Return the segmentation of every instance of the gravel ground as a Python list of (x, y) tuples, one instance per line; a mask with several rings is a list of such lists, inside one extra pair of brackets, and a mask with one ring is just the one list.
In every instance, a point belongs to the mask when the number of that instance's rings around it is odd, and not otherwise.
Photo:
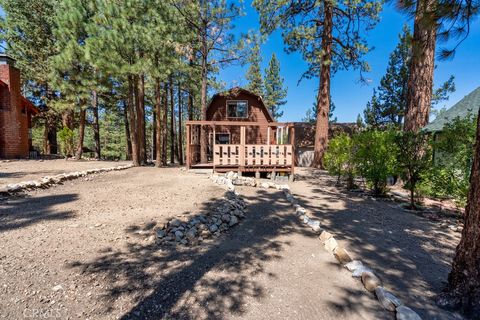
[(0, 187), (4, 184), (18, 183), (24, 181), (40, 179), (44, 176), (60, 174), (66, 172), (80, 171), (97, 168), (104, 168), (129, 164), (132, 162), (126, 161), (89, 161), (79, 160), (81, 161), (58, 159), (52, 159), (50, 160), (20, 160), (0, 161)]
[(444, 288), (456, 247), (460, 239), (461, 234), (440, 226), (440, 222), (434, 222), (405, 211), (396, 203), (385, 200), (372, 198), (362, 193), (348, 192), (337, 188), (335, 179), (318, 170), (303, 168), (297, 171), (298, 179), (292, 186), (292, 191), (303, 206), (309, 210), (322, 221), (323, 227), (332, 232), (341, 245), (347, 248), (353, 257), (362, 261), (375, 270), (384, 282), (384, 286), (389, 289), (426, 319), (449, 319), (462, 318), (458, 315), (448, 313), (435, 306), (434, 298)]
[[(297, 220), (281, 192), (240, 187), (240, 192), (248, 203), (246, 217), (240, 224), (218, 238), (196, 247), (168, 247), (155, 244), (154, 227), (173, 217), (184, 217), (206, 212), (226, 192), (202, 175), (197, 175), (177, 169), (133, 168), (122, 171), (103, 173), (72, 181), (50, 189), (33, 191), (21, 196), (0, 202), (0, 318), (11, 319), (33, 318), (92, 319), (236, 319), (390, 319), (392, 315), (381, 310), (380, 306), (347, 271), (340, 267), (331, 254), (325, 251), (314, 234)], [(31, 167), (29, 175), (38, 171)]]

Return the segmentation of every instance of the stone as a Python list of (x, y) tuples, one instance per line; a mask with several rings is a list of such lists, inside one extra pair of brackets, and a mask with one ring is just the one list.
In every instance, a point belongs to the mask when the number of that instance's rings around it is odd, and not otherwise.
[(364, 271), (361, 276), (362, 282), (364, 285), (365, 289), (371, 292), (375, 291), (376, 288), (382, 285), (380, 280), (373, 272), (369, 271)]
[(213, 225), (210, 225), (209, 229), (211, 233), (213, 233), (217, 231), (218, 230), (218, 226), (215, 224), (211, 224)]
[(408, 307), (404, 306), (400, 306), (396, 308), (396, 319), (399, 320), (421, 320), (421, 317), (414, 311)]
[(231, 215), (229, 214), (223, 214), (221, 218), (221, 220), (228, 223), (228, 221), (229, 223), (231, 219)]
[(172, 227), (179, 227), (181, 225), (181, 221), (177, 219), (172, 219), (169, 224)]
[(364, 272), (374, 272), (371, 269), (365, 266), (360, 266), (362, 267), (359, 267), (352, 272), (352, 277), (357, 277), (355, 278), (361, 277)]
[(361, 261), (357, 260), (354, 260), (350, 262), (345, 264), (345, 267), (350, 271), (354, 271), (359, 268), (362, 267), (363, 267), (363, 263)]
[(230, 227), (233, 226), (238, 223), (238, 218), (234, 215), (232, 215), (230, 221), (229, 220), (229, 225)]
[(326, 231), (324, 231), (320, 234), (319, 238), (322, 243), (324, 243), (328, 240), (334, 236), (330, 233)]
[(384, 288), (380, 286), (376, 288), (375, 289), (375, 294), (378, 300), (384, 309), (394, 312), (396, 308), (402, 305), (401, 301), (391, 293)]
[(181, 241), (180, 239), (180, 243), (184, 245), (188, 244), (188, 241), (186, 239), (182, 239)]
[(260, 185), (261, 188), (268, 189), (269, 188), (269, 184), (265, 182), (262, 182)]
[(192, 239), (196, 237), (197, 233), (197, 229), (196, 228), (192, 228), (186, 233), (186, 237), (189, 239)]
[(338, 244), (334, 237), (332, 237), (325, 241), (324, 245), (326, 250), (331, 252), (335, 250), (338, 245)]
[(177, 241), (178, 241), (184, 237), (184, 233), (182, 231), (178, 230), (174, 232), (174, 234)]
[(166, 232), (167, 231), (163, 230), (160, 229), (156, 231), (156, 235), (158, 238), (162, 238), (166, 236)]
[(63, 287), (61, 285), (57, 285), (53, 287), (52, 290), (56, 292), (61, 291), (59, 290), (63, 290)]
[(299, 215), (305, 214), (307, 212), (306, 209), (300, 206), (299, 205), (296, 209), (296, 214)]
[(310, 219), (307, 215), (303, 215), (303, 220), (302, 218), (303, 222), (303, 223), (308, 224), (310, 220)]
[(228, 179), (227, 178), (226, 183), (227, 188), (229, 191), (233, 191), (235, 190), (235, 186), (233, 185), (232, 180)]
[(232, 184), (238, 186), (240, 186), (244, 184), (243, 180), (239, 179), (234, 179), (233, 181), (232, 179)]
[(346, 264), (347, 263), (352, 262), (352, 260), (347, 250), (339, 246), (337, 246), (334, 251), (334, 255), (338, 261), (342, 264)]

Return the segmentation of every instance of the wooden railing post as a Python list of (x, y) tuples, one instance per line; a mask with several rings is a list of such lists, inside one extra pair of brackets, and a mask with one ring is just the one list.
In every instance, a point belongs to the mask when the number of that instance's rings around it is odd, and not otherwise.
[(245, 126), (241, 126), (240, 131), (240, 149), (239, 160), (239, 164), (241, 167), (245, 166), (245, 154), (246, 136), (246, 128)]

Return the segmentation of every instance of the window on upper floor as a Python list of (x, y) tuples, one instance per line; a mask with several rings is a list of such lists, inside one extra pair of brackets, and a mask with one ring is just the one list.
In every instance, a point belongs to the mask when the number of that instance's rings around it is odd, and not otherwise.
[(247, 118), (248, 116), (248, 102), (243, 100), (229, 100), (231, 101), (227, 101), (227, 117), (230, 118)]

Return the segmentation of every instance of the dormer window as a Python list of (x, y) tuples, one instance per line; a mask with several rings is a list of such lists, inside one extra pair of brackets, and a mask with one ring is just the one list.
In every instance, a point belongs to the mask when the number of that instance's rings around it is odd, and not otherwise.
[(228, 101), (227, 102), (227, 117), (230, 118), (248, 118), (248, 102), (244, 100), (230, 100)]

